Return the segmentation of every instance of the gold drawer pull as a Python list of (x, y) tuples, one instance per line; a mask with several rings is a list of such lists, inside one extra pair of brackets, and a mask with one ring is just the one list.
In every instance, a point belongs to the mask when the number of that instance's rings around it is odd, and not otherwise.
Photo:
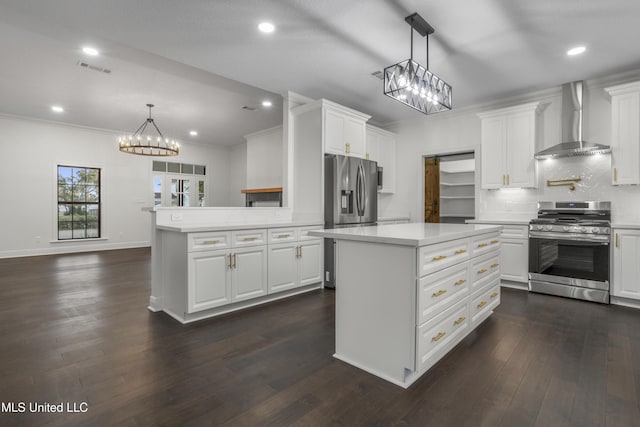
[(481, 243), (476, 246), (479, 248), (480, 248), (488, 246), (488, 244), (486, 243)]
[(438, 297), (442, 295), (448, 291), (444, 290), (440, 290), (437, 292), (432, 294), (433, 297)]
[(494, 263), (493, 265), (492, 263), (490, 267), (492, 268), (495, 268), (499, 266), (499, 263)]
[(501, 242), (498, 240), (493, 240), (489, 243), (494, 244)]
[(345, 145), (345, 151), (348, 155), (350, 152), (350, 145), (351, 144), (347, 143)]
[(456, 250), (455, 253), (457, 255), (462, 254), (467, 252), (467, 250), (465, 249), (459, 249), (461, 250)]
[(432, 259), (433, 261), (437, 261), (447, 258), (447, 256), (443, 255), (439, 255), (441, 256), (433, 257)]
[(454, 325), (458, 325), (462, 323), (466, 318), (467, 317), (462, 317), (458, 318), (455, 322), (454, 320)]
[(204, 243), (202, 244), (216, 244), (220, 242), (220, 240), (206, 240), (202, 242)]
[(245, 241), (254, 241), (258, 239), (258, 237), (246, 237), (241, 240)]
[(290, 237), (290, 234), (281, 234), (277, 235), (277, 238), (285, 238)]
[(495, 293), (492, 293), (490, 297), (493, 298), (494, 298), (500, 294), (497, 292), (493, 292)]
[(439, 340), (446, 335), (446, 332), (439, 332), (436, 336), (432, 337), (432, 341), (437, 341)]
[(477, 305), (477, 308), (481, 308), (485, 306), (487, 303), (486, 301), (482, 301), (481, 303)]
[(477, 274), (482, 274), (488, 271), (486, 270), (488, 269), (482, 269), (478, 271), (477, 270)]
[(456, 286), (463, 284), (466, 282), (466, 279), (461, 279), (457, 281), (453, 284)]

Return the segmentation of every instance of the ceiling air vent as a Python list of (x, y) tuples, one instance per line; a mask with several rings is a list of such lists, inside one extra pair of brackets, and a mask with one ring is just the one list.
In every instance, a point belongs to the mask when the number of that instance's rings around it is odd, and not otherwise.
[(384, 79), (384, 75), (382, 71), (380, 70), (371, 73), (372, 76), (378, 78), (376, 79), (382, 80)]
[(107, 74), (111, 74), (111, 70), (106, 68), (96, 66), (89, 64), (85, 62), (79, 61), (78, 64), (80, 67), (99, 72)]
[(244, 110), (250, 111), (254, 111), (258, 108), (254, 107), (247, 106), (246, 105), (241, 108)]

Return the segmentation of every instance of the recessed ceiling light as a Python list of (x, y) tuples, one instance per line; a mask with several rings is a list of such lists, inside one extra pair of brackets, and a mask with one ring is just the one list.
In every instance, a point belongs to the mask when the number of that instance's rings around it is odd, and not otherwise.
[(53, 112), (60, 113), (64, 112), (64, 108), (60, 106), (56, 105), (50, 107)]
[(197, 136), (198, 134), (198, 132), (194, 130), (192, 130), (188, 133), (192, 136)]
[(267, 33), (271, 33), (275, 30), (275, 26), (271, 23), (269, 22), (263, 22), (258, 25), (258, 29), (262, 32)]
[(87, 55), (91, 56), (95, 56), (99, 55), (99, 52), (96, 48), (86, 46), (82, 48), (82, 51)]
[(577, 46), (567, 51), (567, 55), (572, 56), (578, 55), (583, 53), (586, 51), (586, 47), (584, 46)]
[(265, 107), (270, 107), (272, 106), (272, 102), (268, 100), (264, 100), (266, 101), (262, 101), (262, 106)]

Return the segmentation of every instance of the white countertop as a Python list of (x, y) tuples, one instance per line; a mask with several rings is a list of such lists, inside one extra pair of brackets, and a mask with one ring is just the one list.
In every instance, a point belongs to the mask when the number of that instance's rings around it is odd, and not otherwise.
[(412, 246), (422, 246), (486, 233), (501, 230), (500, 226), (488, 225), (425, 223), (410, 223), (406, 224), (395, 224), (389, 225), (332, 229), (312, 231), (308, 233), (313, 236), (337, 239), (401, 245)]
[(405, 220), (409, 221), (411, 217), (407, 216), (389, 216), (387, 217), (378, 217), (377, 221), (379, 222), (382, 221), (390, 221)]
[(640, 229), (640, 224), (636, 223), (635, 224), (627, 223), (612, 223), (611, 226), (611, 228), (615, 228), (634, 229)]
[(186, 223), (164, 224), (156, 224), (156, 229), (167, 231), (192, 233), (191, 232), (225, 231), (242, 230), (266, 228), (268, 229), (293, 227), (316, 226), (321, 228), (325, 225), (321, 222), (315, 221), (292, 221), (294, 222), (278, 223), (235, 224), (226, 224)]
[(500, 219), (474, 219), (472, 220), (466, 220), (466, 223), (471, 224), (487, 224), (508, 225), (528, 225), (530, 220), (522, 220)]

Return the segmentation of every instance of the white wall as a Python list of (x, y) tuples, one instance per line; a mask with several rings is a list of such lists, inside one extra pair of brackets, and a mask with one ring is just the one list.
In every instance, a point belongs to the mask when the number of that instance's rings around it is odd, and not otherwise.
[(281, 125), (276, 127), (268, 129), (245, 136), (246, 142), (246, 184), (248, 189), (259, 188), (264, 188), (283, 187), (283, 181), (282, 155), (283, 151), (283, 127)]
[[(386, 128), (397, 133), (397, 192), (381, 200), (379, 216), (388, 216), (408, 210), (413, 221), (423, 221), (423, 156), (475, 150), (476, 164), (476, 184), (477, 188), (476, 217), (484, 219), (528, 219), (536, 216), (537, 202), (541, 200), (612, 200), (612, 214), (614, 222), (640, 222), (640, 186), (610, 186), (610, 155), (556, 159), (552, 161), (538, 161), (540, 185), (538, 189), (479, 190), (482, 168), (480, 162), (480, 120), (476, 114), (480, 112), (539, 100), (545, 108), (541, 114), (544, 129), (540, 149), (546, 148), (561, 142), (560, 114), (561, 108), (560, 86), (546, 90), (512, 98), (499, 100), (477, 106), (429, 116), (422, 116), (390, 125)], [(587, 141), (609, 145), (611, 132), (610, 99), (604, 88), (616, 84), (640, 80), (640, 71), (632, 72), (585, 82), (585, 119), (584, 136)], [(547, 179), (567, 178), (580, 175), (583, 179), (572, 194), (566, 187), (549, 188), (544, 185)]]
[[(116, 141), (118, 133), (114, 132), (0, 115), (0, 149), (3, 161), (0, 170), (2, 213), (0, 224), (0, 257), (22, 256), (143, 246), (150, 246), (150, 213), (141, 211), (143, 207), (153, 205), (151, 164), (153, 157), (131, 155), (119, 152)], [(57, 242), (56, 203), (57, 164), (98, 167), (102, 169), (102, 235), (105, 240)], [(229, 173), (229, 150), (184, 143), (177, 161), (207, 165), (208, 199), (214, 207), (228, 204), (227, 178)]]
[(229, 150), (229, 168), (228, 193), (227, 204), (224, 206), (230, 206), (241, 207), (245, 206), (245, 196), (240, 191), (247, 188), (247, 143), (243, 143), (232, 146)]

